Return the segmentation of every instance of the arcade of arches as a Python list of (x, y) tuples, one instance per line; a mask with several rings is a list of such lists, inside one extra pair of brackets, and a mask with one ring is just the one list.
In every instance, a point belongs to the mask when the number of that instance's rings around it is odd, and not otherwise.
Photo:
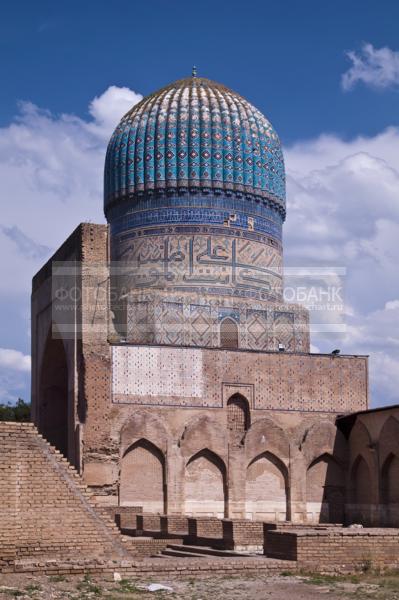
[[(397, 521), (399, 514), (399, 448), (387, 450), (380, 472), (376, 472), (376, 461), (370, 460), (370, 434), (363, 420), (358, 420), (347, 437), (341, 431), (341, 427), (326, 419), (318, 419), (306, 428), (300, 427), (289, 437), (271, 417), (252, 420), (247, 398), (235, 393), (227, 402), (227, 426), (232, 437), (225, 447), (212, 421), (206, 417), (193, 419), (185, 428), (179, 439), (175, 439), (156, 416), (146, 411), (131, 419), (122, 436), (122, 447), (128, 446), (121, 457), (120, 468), (119, 501), (121, 505), (142, 506), (145, 512), (163, 513), (171, 510), (194, 516), (240, 517), (270, 521), (300, 520), (313, 523), (353, 521), (356, 516), (365, 524), (373, 524), (375, 520), (375, 505), (380, 505), (379, 518), (387, 524)], [(399, 439), (399, 421), (388, 417), (380, 433), (385, 441), (379, 444), (381, 454), (388, 438)], [(126, 436), (127, 431), (135, 438), (147, 431), (154, 439), (132, 439), (130, 446)], [(378, 492), (376, 479), (380, 480), (379, 499), (372, 495)]]

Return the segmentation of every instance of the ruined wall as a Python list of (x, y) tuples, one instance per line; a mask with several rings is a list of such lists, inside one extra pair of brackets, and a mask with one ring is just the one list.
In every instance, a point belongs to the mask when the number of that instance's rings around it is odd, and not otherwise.
[[(108, 226), (81, 223), (53, 256), (33, 278), (31, 304), (32, 320), (32, 419), (42, 433), (61, 450), (78, 469), (82, 469), (82, 430), (86, 425), (90, 411), (97, 416), (85, 435), (86, 452), (94, 445), (96, 449), (109, 439), (107, 410), (109, 398), (110, 365), (108, 340), (109, 326)], [(67, 443), (61, 449), (58, 443), (59, 437), (53, 434), (48, 424), (61, 414), (68, 416), (63, 419)], [(49, 374), (54, 374), (53, 380), (49, 381)], [(100, 423), (102, 413), (105, 419)]]
[[(53, 292), (56, 283), (69, 293), (72, 288), (80, 291), (79, 301), (74, 301), (66, 319), (56, 317), (55, 326), (65, 350), (68, 378), (68, 456), (80, 469), (95, 498), (104, 505), (143, 506), (146, 511), (275, 520), (291, 519), (297, 521), (342, 520), (345, 491), (343, 485), (347, 471), (346, 441), (334, 425), (337, 414), (368, 408), (367, 357), (319, 355), (162, 346), (113, 344), (113, 315), (109, 312), (108, 231), (106, 226), (82, 224), (34, 279), (32, 300), (33, 314), (33, 412), (36, 423), (40, 426), (41, 395), (40, 380), (48, 337), (58, 311), (59, 299)], [(79, 269), (74, 271), (73, 282), (66, 274), (55, 282), (52, 272), (54, 262), (67, 263), (72, 256), (79, 260)]]
[(124, 556), (125, 552), (118, 538), (118, 532), (100, 518), (88, 500), (88, 491), (77, 474), (60, 455), (39, 436), (33, 424), (25, 424), (2, 422), (0, 426), (0, 495), (2, 504), (0, 514), (0, 569), (26, 557), (76, 559), (89, 557), (120, 558)]

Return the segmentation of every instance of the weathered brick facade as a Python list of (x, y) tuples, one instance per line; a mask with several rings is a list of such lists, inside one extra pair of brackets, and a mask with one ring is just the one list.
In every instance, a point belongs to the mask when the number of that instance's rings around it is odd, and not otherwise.
[(106, 522), (101, 518), (90, 503), (88, 490), (81, 481), (79, 476), (66, 460), (39, 435), (32, 424), (3, 423), (0, 426), (0, 447), (1, 451), (0, 474), (0, 494), (2, 505), (0, 513), (0, 569), (24, 558), (39, 558), (69, 559), (89, 556), (95, 559), (124, 558), (127, 554), (121, 542), (117, 529), (112, 525), (112, 521)]
[[(82, 473), (96, 500), (104, 505), (136, 505), (148, 512), (273, 520), (290, 519), (297, 522), (326, 520), (343, 521), (346, 489), (347, 441), (335, 425), (337, 415), (368, 408), (367, 357), (297, 353), (122, 344), (114, 342), (108, 292), (108, 231), (106, 226), (82, 224), (34, 278), (32, 298), (32, 389), (33, 415), (35, 422), (48, 439), (56, 444), (62, 431), (55, 427), (45, 400), (48, 386), (53, 405), (65, 414), (62, 450)], [(48, 382), (47, 371), (56, 373)]]

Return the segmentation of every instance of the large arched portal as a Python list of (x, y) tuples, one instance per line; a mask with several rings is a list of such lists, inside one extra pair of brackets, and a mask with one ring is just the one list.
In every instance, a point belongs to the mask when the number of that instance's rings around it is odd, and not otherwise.
[(47, 339), (43, 357), (40, 375), (39, 390), (39, 430), (49, 443), (53, 445), (66, 456), (68, 455), (68, 373), (67, 360), (63, 342), (61, 339), (52, 337), (52, 333), (50, 332)]
[(251, 461), (247, 468), (246, 479), (246, 517), (259, 520), (285, 521), (287, 517), (287, 471), (286, 467), (282, 461), (269, 452), (264, 452)]
[(224, 462), (215, 453), (205, 449), (192, 456), (186, 465), (185, 488), (185, 514), (192, 516), (215, 516), (221, 518), (226, 516), (227, 489), (226, 480), (226, 470)]
[(141, 439), (128, 448), (122, 457), (120, 477), (120, 504), (126, 506), (139, 506), (143, 508), (143, 512), (158, 513), (164, 513), (166, 508), (166, 492), (165, 459), (163, 453), (153, 444), (147, 440)]

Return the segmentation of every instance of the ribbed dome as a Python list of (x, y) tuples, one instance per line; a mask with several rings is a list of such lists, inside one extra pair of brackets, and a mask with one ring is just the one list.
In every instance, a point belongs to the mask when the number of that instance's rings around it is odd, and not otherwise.
[(256, 196), (269, 202), (285, 214), (285, 177), (283, 157), (279, 138), (269, 121), (254, 107), (238, 94), (219, 84), (204, 78), (191, 77), (173, 83), (145, 98), (124, 116), (113, 134), (108, 146), (105, 167), (104, 205), (106, 214), (110, 206), (119, 200), (136, 197), (146, 193), (179, 192), (200, 190)]

